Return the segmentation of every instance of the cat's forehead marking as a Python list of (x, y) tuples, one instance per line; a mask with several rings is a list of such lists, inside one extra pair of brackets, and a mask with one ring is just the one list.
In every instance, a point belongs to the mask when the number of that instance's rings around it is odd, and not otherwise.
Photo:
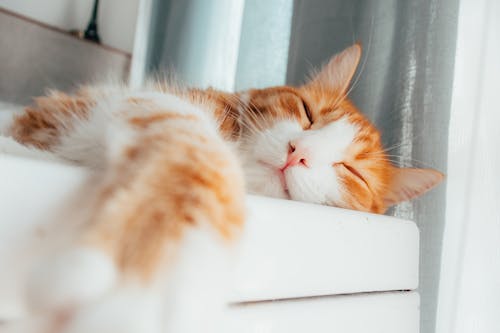
[(295, 88), (286, 86), (282, 87), (275, 87), (252, 91), (247, 106), (251, 112), (257, 115), (258, 119), (263, 121), (262, 125), (265, 127), (272, 125), (275, 121), (287, 120), (295, 120), (301, 124), (302, 128), (310, 127), (310, 123), (304, 109), (304, 102), (302, 98)]

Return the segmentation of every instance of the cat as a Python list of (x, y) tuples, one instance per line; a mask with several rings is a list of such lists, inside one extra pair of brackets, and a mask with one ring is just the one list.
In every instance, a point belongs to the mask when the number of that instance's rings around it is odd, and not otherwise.
[[(6, 133), (23, 145), (49, 152), (58, 158), (90, 168), (100, 175), (97, 191), (97, 202), (87, 222), (70, 249), (52, 259), (35, 273), (26, 290), (33, 313), (43, 313), (57, 329), (66, 332), (158, 332), (168, 326), (172, 332), (199, 331), (206, 323), (181, 326), (161, 319), (157, 309), (166, 307), (154, 293), (163, 294), (171, 287), (160, 278), (171, 273), (173, 265), (188, 265), (173, 255), (183, 256), (181, 249), (191, 244), (201, 250), (191, 255), (201, 257), (225, 253), (236, 241), (245, 221), (244, 192), (382, 214), (390, 206), (419, 196), (441, 182), (443, 174), (431, 169), (399, 168), (391, 164), (382, 146), (379, 132), (346, 96), (361, 56), (361, 45), (355, 44), (336, 55), (304, 85), (297, 87), (285, 86), (231, 93), (210, 89), (186, 89), (158, 82), (136, 90), (117, 85), (84, 87), (71, 95), (56, 91), (35, 99), (35, 103), (15, 118)], [(74, 285), (84, 277), (86, 283)], [(86, 304), (95, 304), (91, 310)], [(193, 302), (187, 308), (196, 307)]]

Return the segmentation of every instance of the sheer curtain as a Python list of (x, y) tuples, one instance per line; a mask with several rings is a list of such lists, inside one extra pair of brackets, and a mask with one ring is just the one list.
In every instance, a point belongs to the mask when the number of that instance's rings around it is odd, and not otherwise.
[[(396, 164), (404, 166), (429, 166), (443, 171), (447, 170), (448, 133), (457, 33), (458, 0), (432, 0), (410, 1), (386, 0), (256, 0), (214, 1), (192, 0), (144, 0), (150, 20), (138, 21), (148, 33), (137, 37), (138, 42), (148, 46), (134, 53), (144, 60), (134, 66), (137, 73), (154, 73), (174, 69), (178, 77), (191, 84), (204, 87), (209, 85), (230, 90), (273, 85), (301, 83), (309, 71), (327, 61), (330, 56), (358, 40), (363, 44), (364, 55), (351, 96), (355, 102), (382, 130), (384, 142)], [(439, 284), (441, 249), (445, 220), (446, 184), (422, 198), (396, 207), (389, 213), (416, 221), (421, 231), (421, 270), (420, 283), (422, 332), (434, 332)], [(136, 75), (135, 79), (140, 80), (142, 75)]]
[(500, 165), (500, 132), (498, 128), (500, 121), (500, 100), (497, 95), (500, 84), (500, 20), (500, 3), (496, 0), (479, 0), (475, 1), (460, 1), (457, 48), (450, 120), (447, 178), (446, 219), (443, 243), (437, 322), (437, 333), (466, 333), (470, 332), (493, 333), (500, 332), (500, 181), (499, 177)]

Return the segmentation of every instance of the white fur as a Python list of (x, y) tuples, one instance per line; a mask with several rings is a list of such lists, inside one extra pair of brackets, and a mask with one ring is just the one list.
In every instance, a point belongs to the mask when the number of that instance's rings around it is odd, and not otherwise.
[(22, 112), (22, 107), (11, 105), (8, 107), (3, 108), (0, 102), (0, 154), (9, 154), (24, 157), (55, 161), (61, 161), (54, 154), (25, 146), (19, 143), (9, 136), (9, 129), (13, 122), (14, 117)]
[(174, 266), (164, 275), (168, 276), (164, 297), (166, 301), (165, 308), (165, 332), (180, 332), (187, 333), (210, 332), (220, 332), (227, 305), (227, 296), (230, 291), (232, 279), (230, 273), (233, 267), (237, 250), (237, 245), (223, 240), (212, 228), (208, 227), (189, 230), (185, 233)]
[[(95, 107), (91, 109), (89, 118), (85, 120), (72, 119), (73, 128), (67, 135), (63, 136), (59, 144), (53, 149), (57, 156), (94, 168), (102, 169), (108, 161), (114, 161), (122, 152), (123, 147), (135, 141), (137, 134), (127, 122), (127, 117), (140, 116), (149, 112), (161, 110), (186, 115), (193, 115), (200, 118), (204, 133), (217, 135), (215, 122), (209, 117), (207, 113), (196, 106), (174, 95), (155, 92), (145, 92), (139, 91), (125, 92), (120, 89), (103, 97)], [(134, 105), (126, 101), (130, 98), (141, 98), (148, 99), (152, 103)], [(182, 120), (170, 120), (173, 122)]]
[[(104, 86), (99, 89), (103, 93), (96, 106), (91, 108), (87, 119), (81, 119), (76, 116), (70, 119), (61, 118), (61, 123), (66, 124), (67, 129), (63, 129), (64, 134), (57, 145), (51, 148), (51, 153), (41, 151), (18, 144), (12, 139), (8, 137), (8, 129), (12, 123), (13, 116), (23, 110), (15, 108), (0, 111), (0, 153), (4, 152), (29, 157), (60, 161), (65, 160), (96, 169), (104, 169), (107, 162), (116, 160), (117, 155), (121, 154), (123, 147), (135, 141), (137, 133), (127, 121), (127, 117), (139, 116), (160, 110), (186, 115), (193, 115), (200, 119), (195, 126), (201, 126), (200, 130), (206, 134), (218, 137), (216, 121), (210, 115), (210, 113), (173, 94), (139, 90), (129, 90), (118, 87), (110, 87)], [(137, 98), (148, 99), (151, 103), (135, 104), (126, 101), (130, 98)], [(181, 119), (171, 119), (170, 123), (186, 121)], [(41, 132), (39, 136), (45, 136)], [(38, 139), (46, 139), (42, 137)]]
[(33, 273), (30, 280), (28, 282), (27, 295), (29, 306), (33, 312), (56, 312), (91, 301), (99, 297), (115, 285), (117, 277), (117, 273), (112, 259), (102, 252), (97, 249), (78, 247), (52, 258), (47, 262), (43, 262)]
[(59, 144), (53, 148), (55, 154), (68, 160), (94, 168), (102, 168), (105, 161), (105, 150), (106, 128), (110, 122), (109, 115), (92, 110), (89, 119), (85, 121), (74, 119), (74, 127), (69, 134), (62, 137)]
[(162, 300), (160, 292), (155, 294), (153, 289), (136, 286), (128, 286), (116, 289), (104, 297), (95, 302), (90, 303), (78, 308), (63, 333), (140, 333), (144, 332), (153, 333), (162, 333)]
[[(342, 202), (339, 182), (332, 164), (343, 161), (346, 150), (353, 141), (358, 130), (356, 126), (351, 123), (344, 117), (319, 129), (304, 131), (297, 121), (290, 120), (277, 122), (274, 126), (257, 134), (241, 143), (240, 152), (244, 159), (243, 165), (249, 191), (254, 193), (283, 198), (289, 197), (295, 200), (308, 202), (334, 205)], [(307, 151), (308, 166), (298, 165), (286, 169), (284, 174), (288, 190), (288, 194), (284, 189), (279, 179), (279, 169), (285, 165), (290, 142), (298, 149), (303, 149)]]
[(298, 136), (303, 132), (302, 128), (297, 122), (291, 121), (282, 121), (277, 123), (272, 127), (252, 136), (241, 143), (239, 147), (240, 155), (244, 158), (242, 163), (245, 174), (245, 179), (247, 183), (247, 188), (251, 193), (262, 194), (274, 197), (283, 198), (288, 197), (280, 182), (278, 173), (280, 168), (285, 164), (287, 156), (289, 141)]
[[(45, 298), (58, 298), (50, 302), (56, 301), (60, 305), (70, 300), (77, 304), (63, 333), (141, 333), (180, 332), (184, 333), (217, 332), (222, 331), (227, 303), (226, 293), (229, 291), (231, 278), (230, 273), (235, 253), (234, 245), (228, 244), (209, 227), (187, 229), (179, 243), (167, 246), (164, 265), (152, 281), (146, 282), (132, 276), (124, 277), (111, 288), (109, 283), (103, 284), (105, 276), (111, 277), (108, 265), (99, 265), (97, 258), (91, 257), (92, 265), (88, 264), (88, 258), (83, 261), (79, 259), (71, 264), (64, 259), (64, 268), (51, 265), (51, 269), (61, 273), (67, 278), (60, 290), (54, 290), (59, 296), (63, 290), (67, 301), (61, 302), (61, 298), (47, 295), (55, 289), (50, 283), (47, 292), (41, 291)], [(79, 281), (76, 274), (90, 280), (84, 282), (94, 287), (99, 284), (107, 288), (95, 289), (90, 298), (88, 291), (91, 287), (79, 286), (83, 281)], [(53, 282), (61, 282), (60, 278), (56, 277)], [(74, 300), (75, 295), (79, 297), (78, 303)], [(82, 263), (85, 269), (78, 268)], [(94, 276), (99, 276), (99, 283)], [(38, 331), (25, 331), (29, 333)]]

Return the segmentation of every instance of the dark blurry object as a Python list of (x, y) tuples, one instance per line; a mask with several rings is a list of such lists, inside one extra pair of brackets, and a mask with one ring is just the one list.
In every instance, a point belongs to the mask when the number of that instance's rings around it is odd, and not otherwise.
[(100, 43), (100, 38), (97, 29), (97, 14), (99, 2), (99, 0), (95, 0), (94, 3), (92, 14), (91, 18), (88, 24), (87, 28), (84, 33), (84, 38), (88, 40), (90, 40), (97, 43)]

